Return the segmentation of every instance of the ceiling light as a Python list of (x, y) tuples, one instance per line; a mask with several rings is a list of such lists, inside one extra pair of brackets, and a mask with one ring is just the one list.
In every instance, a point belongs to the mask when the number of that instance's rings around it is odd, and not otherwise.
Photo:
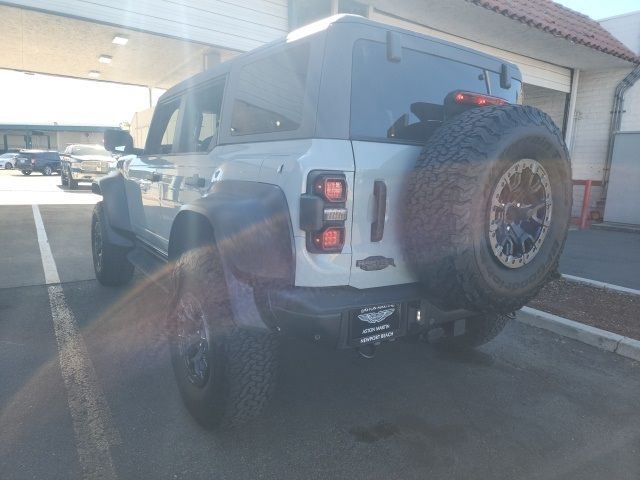
[(112, 57), (107, 55), (100, 55), (99, 60), (100, 63), (106, 64), (110, 64), (112, 61)]
[(121, 35), (117, 35), (113, 38), (112, 43), (114, 44), (123, 46), (127, 44), (128, 42), (128, 38)]
[(91, 78), (99, 78), (101, 74), (99, 73), (101, 72), (94, 70), (92, 70), (88, 72), (88, 76)]

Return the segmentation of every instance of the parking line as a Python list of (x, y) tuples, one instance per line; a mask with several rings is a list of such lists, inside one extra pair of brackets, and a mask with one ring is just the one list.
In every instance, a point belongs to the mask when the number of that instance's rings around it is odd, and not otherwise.
[(67, 394), (67, 399), (75, 434), (76, 446), (83, 475), (87, 479), (117, 479), (110, 451), (110, 446), (119, 443), (119, 435), (112, 423), (110, 410), (97, 380), (97, 376), (75, 318), (66, 301), (39, 209), (37, 205), (32, 205), (37, 235), (49, 297), (55, 336), (57, 341), (59, 362)]

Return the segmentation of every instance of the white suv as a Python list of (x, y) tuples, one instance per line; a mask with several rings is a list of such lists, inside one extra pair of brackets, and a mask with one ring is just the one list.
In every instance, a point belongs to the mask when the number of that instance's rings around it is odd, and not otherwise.
[(135, 266), (148, 273), (157, 265), (171, 265), (171, 300), (167, 313), (175, 376), (187, 408), (205, 426), (237, 424), (259, 413), (272, 392), (276, 371), (278, 337), (287, 333), (340, 348), (355, 348), (368, 357), (380, 343), (415, 335), (430, 341), (472, 348), (491, 339), (502, 329), (510, 314), (533, 297), (555, 271), (566, 236), (571, 205), (571, 165), (560, 133), (547, 114), (521, 104), (521, 76), (516, 66), (470, 49), (348, 15), (327, 19), (193, 77), (165, 92), (156, 108), (144, 150), (133, 150), (131, 137), (113, 135), (106, 144), (126, 150), (117, 173), (98, 180), (93, 189), (104, 197), (94, 212), (92, 230), (94, 263), (97, 279), (105, 285), (128, 282)]

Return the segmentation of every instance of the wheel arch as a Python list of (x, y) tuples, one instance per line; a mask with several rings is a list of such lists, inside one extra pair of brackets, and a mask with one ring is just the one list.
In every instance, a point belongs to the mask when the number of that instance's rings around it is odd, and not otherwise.
[[(133, 238), (134, 236), (130, 221), (129, 212), (125, 190), (124, 178), (121, 174), (117, 173), (100, 178), (92, 184), (92, 192), (103, 196), (103, 207), (108, 237), (112, 244), (130, 248), (134, 246)], [(73, 181), (71, 177), (69, 182)]]
[(174, 261), (178, 259), (181, 254), (190, 249), (210, 243), (215, 243), (214, 229), (207, 215), (199, 209), (195, 209), (187, 207), (179, 212), (172, 225), (169, 240), (168, 256), (170, 261)]
[(203, 241), (214, 241), (227, 267), (244, 276), (276, 280), (293, 286), (295, 267), (295, 252), (293, 233), (288, 205), (283, 191), (276, 185), (235, 180), (221, 182), (213, 186), (209, 194), (181, 208), (172, 226), (169, 244), (169, 259), (174, 258), (181, 253), (180, 245), (195, 246), (201, 245)]

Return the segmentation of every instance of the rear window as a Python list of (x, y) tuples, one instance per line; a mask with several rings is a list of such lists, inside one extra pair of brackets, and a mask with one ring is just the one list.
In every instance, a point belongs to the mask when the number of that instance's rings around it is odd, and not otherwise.
[(309, 44), (301, 44), (246, 65), (240, 71), (237, 93), (233, 108), (231, 131), (231, 135), (245, 135), (297, 130), (300, 126), (302, 121), (310, 49)]
[(359, 40), (354, 44), (351, 104), (351, 137), (358, 139), (424, 143), (442, 123), (445, 117), (444, 104), (446, 96), (457, 89), (484, 94), (488, 93), (484, 69), (418, 51), (403, 48), (401, 62), (387, 61), (385, 44), (366, 40)]

